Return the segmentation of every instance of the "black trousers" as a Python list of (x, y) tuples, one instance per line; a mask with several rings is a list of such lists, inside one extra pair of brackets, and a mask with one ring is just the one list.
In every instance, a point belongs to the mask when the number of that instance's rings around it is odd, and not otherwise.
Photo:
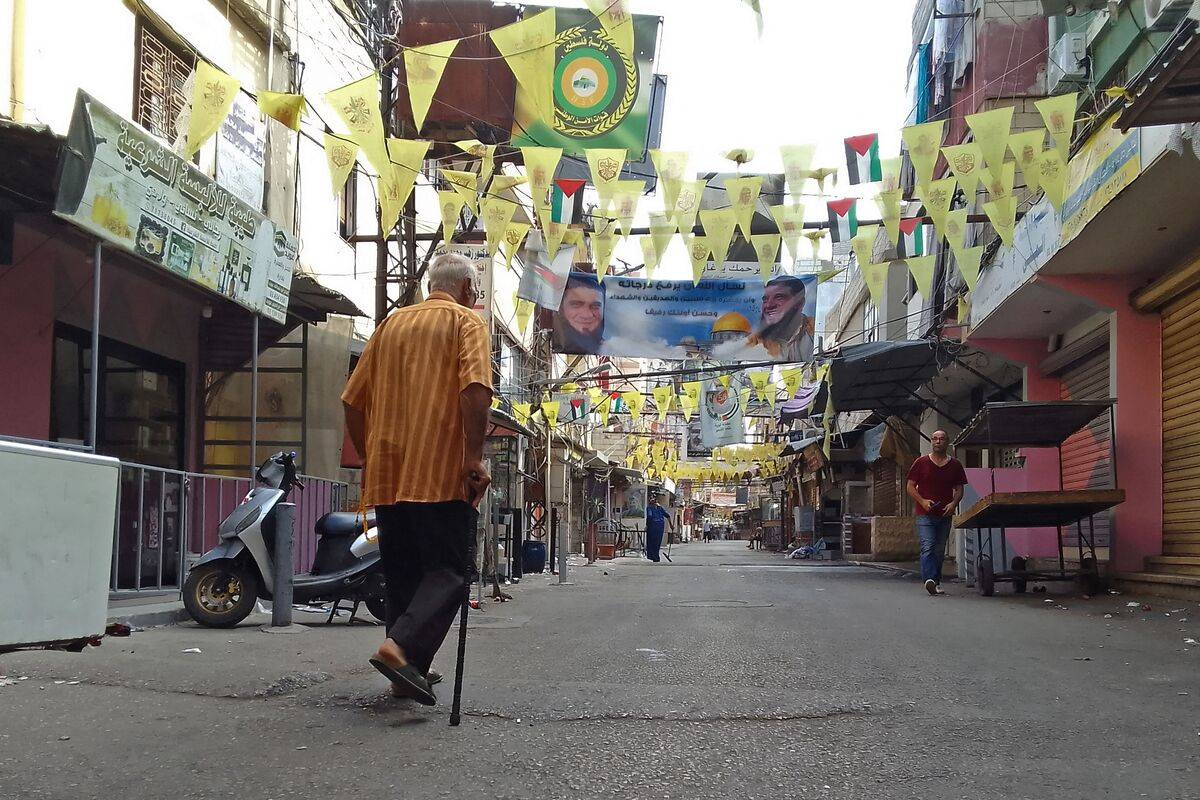
[(403, 503), (377, 507), (380, 549), (387, 590), (387, 635), (403, 649), (408, 661), (424, 673), (442, 644), (465, 597), (473, 564), (472, 554), (479, 512), (463, 500), (438, 503)]

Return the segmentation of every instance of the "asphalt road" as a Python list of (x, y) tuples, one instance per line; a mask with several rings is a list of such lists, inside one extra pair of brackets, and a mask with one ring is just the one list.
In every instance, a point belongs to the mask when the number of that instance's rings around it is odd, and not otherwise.
[[(1200, 628), (1197, 604), (1151, 598), (1148, 612), (1124, 596), (981, 597), (954, 585), (946, 598), (930, 598), (914, 580), (866, 568), (804, 565), (728, 542), (674, 547), (674, 563), (620, 561), (576, 570), (568, 587), (538, 575), (513, 588), (515, 601), (472, 615), (462, 727), (448, 728), (449, 681), (433, 710), (387, 697), (385, 681), (365, 663), (382, 633), (377, 626), (313, 625), (299, 635), (267, 635), (251, 624), (227, 632), (182, 625), (149, 630), (79, 655), (43, 652), (0, 656), (0, 674), (28, 679), (0, 689), (0, 798), (155, 798), (684, 798), (1200, 798), (1200, 648), (1186, 643)], [(447, 645), (435, 665), (450, 675), (454, 651)]]

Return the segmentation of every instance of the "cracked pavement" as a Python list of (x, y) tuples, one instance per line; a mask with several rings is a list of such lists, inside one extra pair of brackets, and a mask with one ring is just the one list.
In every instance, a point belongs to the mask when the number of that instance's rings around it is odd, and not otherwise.
[(569, 587), (534, 575), (511, 589), (516, 601), (471, 614), (462, 727), (447, 727), (455, 630), (434, 665), (447, 675), (435, 709), (389, 698), (385, 681), (366, 662), (382, 633), (381, 627), (312, 624), (299, 635), (265, 635), (258, 616), (231, 632), (186, 624), (152, 629), (80, 654), (28, 653), (0, 656), (0, 674), (28, 679), (0, 689), (0, 798), (400, 797), (581, 798), (1200, 798), (1200, 648), (1185, 643), (1200, 626), (1197, 603), (1150, 598), (1151, 611), (1128, 607), (1128, 596), (1033, 595), (984, 598), (953, 584), (948, 597), (930, 598), (914, 580), (871, 569), (789, 562), (734, 542), (674, 546), (672, 564), (624, 560), (573, 570)]

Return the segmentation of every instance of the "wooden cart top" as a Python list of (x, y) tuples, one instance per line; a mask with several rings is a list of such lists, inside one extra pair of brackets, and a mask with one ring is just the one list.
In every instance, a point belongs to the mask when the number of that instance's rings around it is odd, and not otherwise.
[(954, 527), (967, 529), (1025, 527), (1053, 527), (1072, 524), (1120, 504), (1126, 499), (1124, 489), (1090, 489), (1000, 493), (985, 495), (969, 509), (954, 518)]

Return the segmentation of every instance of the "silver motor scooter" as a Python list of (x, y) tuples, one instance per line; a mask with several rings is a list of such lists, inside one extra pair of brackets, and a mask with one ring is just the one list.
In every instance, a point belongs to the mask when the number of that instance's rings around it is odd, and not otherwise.
[[(270, 457), (256, 471), (257, 485), (219, 526), (220, 543), (202, 556), (189, 571), (183, 586), (183, 602), (188, 612), (199, 624), (211, 627), (232, 627), (248, 617), (259, 597), (272, 598), (274, 542), (277, 505), (286, 501), (292, 489), (303, 490), (295, 465), (295, 453), (278, 453)], [(311, 571), (293, 576), (293, 598), (296, 603), (332, 602), (331, 622), (341, 601), (352, 601), (351, 622), (361, 602), (379, 620), (385, 619), (385, 586), (375, 528), (374, 511), (367, 514), (365, 532), (361, 515), (349, 512), (331, 512), (319, 518), (315, 526), (319, 540)]]

